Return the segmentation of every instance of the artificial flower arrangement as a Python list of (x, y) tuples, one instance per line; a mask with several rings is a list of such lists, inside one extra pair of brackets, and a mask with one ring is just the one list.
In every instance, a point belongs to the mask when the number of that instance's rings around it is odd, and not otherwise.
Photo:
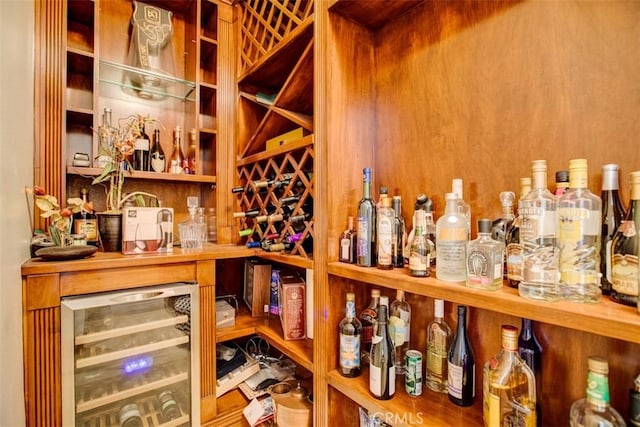
[(25, 187), (25, 194), (33, 196), (35, 204), (41, 211), (40, 217), (51, 219), (48, 230), (51, 241), (57, 246), (71, 246), (73, 242), (71, 235), (74, 214), (84, 210), (88, 212), (93, 212), (93, 206), (92, 202), (85, 202), (80, 198), (71, 198), (67, 199), (68, 207), (61, 208), (57, 198), (46, 193), (45, 189), (36, 185), (32, 188)]
[(148, 196), (152, 203), (158, 200), (156, 196), (149, 193), (138, 191), (123, 195), (123, 188), (125, 177), (133, 168), (128, 158), (133, 154), (136, 140), (142, 137), (144, 125), (157, 122), (155, 119), (136, 114), (118, 120), (118, 127), (104, 125), (99, 127), (97, 133), (99, 141), (98, 157), (104, 164), (102, 171), (92, 182), (92, 184), (104, 184), (106, 195), (106, 212), (114, 213), (121, 212), (123, 205), (130, 199), (134, 200), (136, 205), (141, 206), (145, 205), (143, 196)]

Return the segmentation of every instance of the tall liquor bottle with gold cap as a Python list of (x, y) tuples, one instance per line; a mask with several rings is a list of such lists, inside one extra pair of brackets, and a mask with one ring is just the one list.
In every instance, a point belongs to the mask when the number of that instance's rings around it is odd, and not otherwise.
[(562, 296), (566, 299), (577, 302), (598, 302), (602, 293), (600, 287), (600, 274), (601, 212), (602, 201), (600, 197), (592, 193), (588, 187), (588, 172), (586, 159), (572, 159), (570, 163), (570, 182), (569, 189), (558, 201), (558, 228), (559, 264)]
[[(510, 287), (517, 288), (522, 278), (523, 250), (520, 241), (519, 231), (521, 219), (518, 212), (506, 231), (505, 240), (505, 275), (507, 278), (507, 282)], [(524, 177), (520, 179), (520, 193), (519, 200), (523, 199), (531, 190), (531, 177)]]
[(518, 329), (510, 325), (502, 325), (502, 350), (488, 362), (484, 366), (483, 386), (484, 390), (483, 397), (484, 423), (486, 427), (519, 426), (532, 427), (536, 426), (536, 392), (535, 377), (533, 372), (520, 356), (518, 352)]
[(558, 227), (556, 199), (547, 188), (547, 167), (546, 160), (534, 160), (531, 167), (532, 173), (532, 190), (523, 198), (519, 202), (518, 212), (520, 219), (519, 240), (523, 250), (522, 279), (518, 287), (519, 295), (527, 298), (547, 301), (560, 299), (558, 283), (558, 265), (557, 234)]
[(626, 215), (612, 240), (610, 257), (612, 286), (610, 298), (616, 302), (636, 306), (638, 299), (639, 286), (638, 257), (639, 253), (638, 240), (638, 233), (640, 233), (640, 171), (635, 171), (630, 174), (631, 195), (629, 208)]

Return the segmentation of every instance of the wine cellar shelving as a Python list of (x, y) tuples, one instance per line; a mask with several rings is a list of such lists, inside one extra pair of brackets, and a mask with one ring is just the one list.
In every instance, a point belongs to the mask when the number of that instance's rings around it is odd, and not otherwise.
[[(238, 230), (250, 232), (246, 242), (262, 242), (264, 250), (272, 243), (285, 243), (293, 239), (291, 247), (285, 248), (288, 253), (306, 258), (312, 258), (313, 236), (313, 182), (314, 156), (313, 111), (313, 1), (298, 0), (286, 2), (247, 1), (242, 8), (240, 69), (238, 80), (238, 119), (241, 125), (236, 148), (238, 185), (244, 188), (238, 194), (238, 212), (258, 211), (258, 216), (245, 216), (238, 220)], [(264, 220), (275, 214), (283, 214), (283, 221)], [(282, 198), (295, 197), (294, 201), (281, 202)], [(257, 188), (256, 183), (262, 183), (265, 187)]]

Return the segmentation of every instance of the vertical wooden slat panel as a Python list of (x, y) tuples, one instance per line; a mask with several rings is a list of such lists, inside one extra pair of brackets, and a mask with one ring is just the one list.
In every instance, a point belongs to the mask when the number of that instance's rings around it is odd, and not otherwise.
[(29, 321), (32, 334), (28, 339), (33, 350), (32, 357), (26, 360), (28, 372), (27, 385), (27, 426), (48, 427), (61, 426), (61, 370), (59, 316), (59, 307), (35, 310), (29, 313)]
[[(65, 54), (66, 0), (38, 0), (35, 4), (35, 52), (39, 53), (35, 56), (34, 85), (35, 100), (34, 105), (34, 183), (44, 187), (51, 194), (56, 196), (59, 201), (64, 200), (64, 174), (62, 157), (63, 153), (62, 141), (63, 129), (62, 103), (63, 95)], [(44, 228), (45, 222), (36, 211), (35, 216), (35, 228)]]
[(200, 322), (200, 383), (201, 397), (203, 401), (207, 400), (207, 407), (201, 407), (201, 416), (202, 420), (206, 420), (211, 416), (215, 416), (216, 411), (215, 406), (216, 380), (215, 315), (215, 286), (200, 286), (199, 298)]

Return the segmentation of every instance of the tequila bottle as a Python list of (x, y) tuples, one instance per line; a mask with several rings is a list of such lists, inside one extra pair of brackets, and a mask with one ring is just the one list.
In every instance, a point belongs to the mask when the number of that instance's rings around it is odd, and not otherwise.
[(474, 240), (467, 243), (466, 258), (466, 272), (467, 270), (466, 285), (469, 287), (487, 290), (496, 290), (502, 287), (503, 275), (504, 244), (491, 238), (491, 233), (492, 221), (489, 219), (480, 219), (478, 222), (478, 237)]
[(600, 282), (599, 261), (601, 229), (601, 199), (587, 189), (587, 159), (572, 159), (570, 163), (570, 189), (558, 201), (558, 236), (560, 277), (563, 296), (569, 300), (577, 302), (598, 302), (602, 293), (599, 286)]
[(519, 231), (519, 239), (523, 249), (522, 280), (518, 286), (520, 296), (532, 299), (552, 301), (560, 299), (560, 295), (558, 283), (559, 276), (558, 269), (557, 230), (557, 206), (555, 196), (551, 194), (547, 188), (547, 166), (545, 160), (533, 160), (532, 165), (532, 190), (519, 203), (519, 214), (520, 218)]

